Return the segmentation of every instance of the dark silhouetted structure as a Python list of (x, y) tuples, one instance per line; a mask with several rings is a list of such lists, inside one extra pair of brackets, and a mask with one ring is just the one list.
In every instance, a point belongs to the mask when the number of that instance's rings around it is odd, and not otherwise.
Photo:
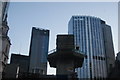
[(22, 72), (28, 72), (29, 64), (29, 56), (17, 54), (12, 54), (11, 59), (10, 65), (11, 64), (18, 64), (20, 68), (21, 70), (22, 68), (22, 71), (20, 70)]
[(111, 73), (110, 71), (108, 78), (110, 79), (114, 79), (115, 80), (120, 79), (120, 51), (117, 55), (115, 62), (115, 67), (111, 69)]
[(76, 78), (75, 69), (75, 68), (82, 67), (83, 62), (84, 58), (84, 54), (83, 56), (78, 50), (75, 50), (74, 40), (74, 36), (72, 35), (57, 35), (57, 44), (56, 42), (57, 46), (56, 51), (48, 55), (48, 60), (50, 64), (50, 67), (53, 67), (57, 69), (56, 71), (56, 75), (58, 75), (60, 77), (59, 75), (61, 75), (61, 77), (65, 77), (66, 75), (66, 79), (69, 78)]
[(10, 64), (7, 65), (4, 72), (4, 78), (17, 78), (22, 76), (22, 74), (27, 73), (28, 73), (29, 65), (29, 56), (22, 55), (18, 54), (13, 54), (12, 53), (11, 58)]

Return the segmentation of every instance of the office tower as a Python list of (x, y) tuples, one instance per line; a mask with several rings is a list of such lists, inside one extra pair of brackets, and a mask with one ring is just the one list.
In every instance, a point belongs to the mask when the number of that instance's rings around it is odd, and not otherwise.
[[(1, 80), (2, 76), (2, 74), (7, 63), (8, 59), (9, 52), (10, 46), (11, 45), (10, 40), (8, 36), (8, 32), (9, 28), (7, 22), (7, 14), (9, 2), (4, 2), (0, 1), (0, 80)], [(6, 1), (8, 0), (4, 0)]]
[[(110, 26), (106, 25), (105, 21), (101, 20), (100, 18), (89, 16), (72, 16), (72, 17), (69, 22), (68, 27), (68, 33), (74, 35), (75, 43), (76, 47), (77, 47), (81, 48), (79, 50), (83, 52), (86, 57), (84, 60), (83, 67), (81, 68), (76, 69), (76, 70), (78, 74), (78, 78), (93, 78), (95, 79), (106, 78), (109, 71), (109, 68), (114, 66), (114, 62), (115, 60), (113, 44), (112, 39), (112, 35)], [(111, 55), (113, 56), (108, 56)]]
[(28, 73), (29, 63), (29, 56), (17, 54), (13, 54), (12, 53), (11, 58), (10, 64), (7, 65), (4, 72), (6, 74), (2, 77), (7, 78), (19, 78), (17, 77), (21, 78), (23, 75)]
[(49, 30), (42, 29), (33, 27), (32, 30), (31, 40), (30, 49), (29, 56), (30, 54), (30, 61), (29, 72), (32, 73), (38, 73), (42, 75), (45, 75), (47, 72), (47, 57), (48, 53), (49, 39)]

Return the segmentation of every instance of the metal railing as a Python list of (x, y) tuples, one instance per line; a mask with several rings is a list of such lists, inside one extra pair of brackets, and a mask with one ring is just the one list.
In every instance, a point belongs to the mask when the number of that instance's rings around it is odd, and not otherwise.
[[(83, 52), (79, 50), (74, 49), (71, 51), (77, 52), (83, 54), (85, 54)], [(49, 51), (48, 54), (49, 54), (53, 53), (57, 51), (56, 49), (53, 49)]]

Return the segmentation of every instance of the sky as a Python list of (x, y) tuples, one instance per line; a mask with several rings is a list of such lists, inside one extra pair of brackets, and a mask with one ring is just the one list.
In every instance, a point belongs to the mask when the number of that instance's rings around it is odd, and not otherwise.
[[(120, 51), (120, 27), (118, 27), (118, 51)], [(119, 0), (118, 7), (118, 13), (120, 13), (120, 2)], [(118, 21), (120, 21), (120, 15), (118, 15)], [(120, 23), (118, 23), (118, 26), (120, 26)]]
[[(11, 53), (27, 55), (29, 55), (29, 51), (31, 35), (32, 27), (36, 27), (45, 29), (49, 29), (50, 31), (49, 50), (49, 51), (56, 48), (56, 35), (59, 34), (67, 34), (68, 32), (68, 22), (72, 16), (73, 15), (86, 15), (98, 17), (105, 21), (106, 21), (107, 24), (111, 26), (113, 38), (113, 40), (115, 52), (116, 54), (118, 51), (118, 3), (116, 2), (11, 2), (9, 6), (8, 17), (8, 24), (10, 28), (9, 32), (9, 36), (11, 40), (11, 45), (12, 43), (10, 50), (10, 56), (11, 54)], [(48, 74), (55, 74), (55, 69), (48, 67)]]

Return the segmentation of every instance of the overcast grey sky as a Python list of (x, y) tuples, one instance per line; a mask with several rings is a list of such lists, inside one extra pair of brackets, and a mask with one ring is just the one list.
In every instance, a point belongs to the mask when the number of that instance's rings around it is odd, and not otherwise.
[[(119, 52), (118, 51), (118, 7), (117, 2), (11, 2), (10, 4), (8, 17), (9, 27), (10, 27), (9, 34), (11, 41), (12, 44), (10, 49), (10, 53), (14, 53), (18, 54), (20, 53), (26, 55), (30, 54), (29, 53), (29, 48), (31, 35), (31, 31), (33, 26), (36, 27), (47, 29), (51, 30), (50, 31), (50, 37), (49, 46), (49, 50), (54, 49), (55, 49), (56, 43), (56, 35), (59, 34), (67, 34), (68, 30), (68, 22), (72, 16), (73, 15), (86, 15), (95, 16), (100, 18), (105, 21), (106, 21), (107, 24), (111, 26), (112, 30), (114, 45), (115, 53)], [(48, 72), (50, 74), (54, 74), (55, 72), (55, 70), (48, 68), (49, 69)]]

